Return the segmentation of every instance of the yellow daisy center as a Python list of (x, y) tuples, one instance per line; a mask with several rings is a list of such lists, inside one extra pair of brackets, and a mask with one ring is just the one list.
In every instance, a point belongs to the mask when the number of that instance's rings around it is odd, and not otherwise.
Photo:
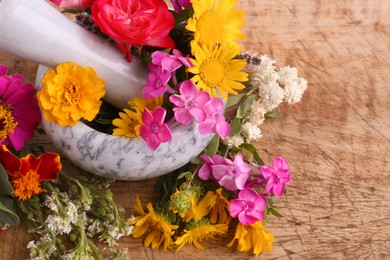
[(37, 194), (44, 192), (44, 190), (40, 187), (39, 176), (35, 171), (30, 170), (25, 176), (21, 176), (11, 181), (12, 187), (13, 185), (14, 190), (13, 194), (18, 198), (24, 200), (29, 199), (32, 195)]
[(202, 44), (207, 44), (207, 45), (211, 43), (221, 42), (223, 39), (224, 26), (221, 17), (217, 14), (209, 11), (201, 15), (198, 21), (196, 33), (199, 33), (199, 42)]
[(65, 86), (64, 97), (68, 102), (69, 104), (73, 105), (78, 104), (79, 100), (81, 99), (81, 95), (80, 90), (79, 92), (80, 87), (77, 83), (69, 81), (68, 81)]
[(200, 76), (207, 86), (212, 87), (221, 86), (225, 77), (225, 65), (220, 62), (221, 61), (215, 60), (211, 60), (203, 63), (200, 68)]
[(12, 108), (9, 106), (4, 106), (0, 104), (0, 140), (6, 138), (9, 133), (13, 133), (15, 128), (16, 128), (17, 124), (14, 119), (12, 113)]

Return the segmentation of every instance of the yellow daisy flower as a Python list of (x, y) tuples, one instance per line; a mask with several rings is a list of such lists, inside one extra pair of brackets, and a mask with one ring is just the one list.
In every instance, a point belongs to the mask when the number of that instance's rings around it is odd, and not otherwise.
[(136, 203), (133, 207), (140, 215), (135, 218), (135, 223), (134, 228), (132, 232), (132, 237), (136, 238), (140, 237), (147, 233), (147, 235), (144, 241), (144, 246), (145, 248), (150, 246), (154, 249), (159, 248), (162, 243), (164, 243), (163, 248), (165, 252), (173, 243), (172, 237), (178, 227), (177, 225), (172, 225), (168, 219), (162, 215), (155, 211), (151, 203), (147, 203), (148, 214), (143, 209), (141, 203), (138, 196), (136, 198)]
[(140, 136), (140, 130), (139, 132), (140, 127), (142, 124), (142, 113), (141, 113), (137, 110), (133, 111), (129, 109), (124, 109), (124, 112), (120, 112), (119, 114), (120, 118), (117, 118), (112, 121), (112, 124), (118, 128), (113, 129), (113, 131), (112, 135), (117, 136), (121, 136), (130, 138)]
[(42, 90), (37, 92), (37, 97), (40, 108), (42, 109), (46, 120), (62, 126), (70, 126), (75, 125), (77, 121), (83, 118), (90, 121), (96, 116), (99, 111), (102, 102), (101, 99), (105, 94), (104, 86), (105, 82), (103, 79), (99, 78), (93, 68), (90, 67), (84, 68), (72, 62), (60, 64), (56, 67), (56, 71), (52, 70), (47, 71), (42, 80)]
[(267, 230), (262, 224), (262, 221), (259, 221), (251, 225), (246, 226), (240, 223), (237, 225), (236, 229), (235, 236), (231, 242), (227, 246), (231, 248), (236, 240), (238, 241), (237, 250), (243, 252), (247, 252), (253, 249), (253, 253), (257, 256), (262, 252), (272, 252), (272, 245), (274, 241), (274, 237), (272, 233)]
[(186, 29), (194, 33), (194, 40), (191, 41), (191, 48), (193, 49), (197, 46), (208, 45), (218, 43), (232, 43), (238, 46), (235, 40), (242, 40), (246, 38), (245, 34), (243, 34), (240, 28), (241, 26), (245, 25), (245, 21), (242, 20), (245, 15), (243, 10), (233, 9), (238, 0), (191, 0), (194, 11), (193, 17), (187, 21)]
[(206, 208), (207, 210), (207, 214), (209, 214), (210, 222), (210, 223), (215, 224), (217, 223), (222, 224), (229, 224), (231, 219), (229, 211), (229, 202), (227, 198), (222, 194), (223, 189), (221, 187), (214, 192), (215, 191), (208, 191), (204, 198), (203, 198), (199, 204), (199, 208)]
[(184, 229), (185, 234), (177, 238), (173, 245), (177, 246), (176, 252), (178, 251), (187, 244), (193, 244), (197, 249), (201, 249), (204, 247), (200, 243), (201, 240), (210, 238), (215, 240), (215, 236), (221, 235), (225, 235), (228, 230), (228, 225), (224, 224), (220, 224), (212, 225), (206, 217), (196, 222), (192, 221), (187, 224), (186, 229)]
[(135, 98), (131, 99), (128, 103), (133, 109), (140, 111), (141, 115), (142, 114), (146, 107), (147, 109), (152, 112), (155, 108), (161, 107), (163, 104), (163, 98), (162, 96), (158, 98), (153, 98), (148, 100), (141, 98)]
[(248, 80), (248, 74), (242, 71), (241, 70), (246, 66), (246, 62), (241, 59), (235, 59), (235, 57), (239, 52), (238, 48), (229, 44), (222, 44), (220, 45), (209, 46), (203, 45), (203, 47), (195, 48), (195, 54), (194, 52), (195, 59), (190, 59), (194, 66), (188, 69), (188, 71), (195, 75), (190, 79), (195, 83), (196, 83), (199, 89), (202, 89), (208, 92), (214, 97), (218, 96), (217, 90), (224, 99), (227, 100), (227, 93), (235, 95), (238, 93), (234, 90), (241, 90), (246, 87), (240, 82), (244, 82)]

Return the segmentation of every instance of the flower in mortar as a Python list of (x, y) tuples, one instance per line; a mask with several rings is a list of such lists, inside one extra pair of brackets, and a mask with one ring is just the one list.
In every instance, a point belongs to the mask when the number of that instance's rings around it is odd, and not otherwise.
[(264, 220), (264, 212), (267, 206), (267, 201), (264, 195), (259, 193), (252, 189), (246, 188), (239, 192), (238, 198), (234, 199), (230, 202), (230, 214), (233, 218), (238, 216), (239, 221), (244, 225), (250, 225), (255, 223), (260, 220)]
[(193, 117), (197, 122), (203, 122), (206, 118), (206, 114), (203, 108), (211, 99), (210, 95), (206, 92), (198, 89), (196, 85), (191, 80), (186, 80), (179, 85), (179, 89), (180, 95), (176, 94), (172, 95), (169, 99), (175, 106), (173, 109), (175, 117), (177, 121), (183, 124), (187, 124), (191, 122)]
[(150, 71), (147, 77), (147, 81), (145, 86), (143, 87), (142, 92), (143, 97), (148, 100), (149, 99), (161, 97), (167, 91), (168, 87), (168, 81), (169, 81), (171, 77), (171, 73), (167, 71), (162, 70), (160, 66), (150, 63), (148, 66), (150, 70)]
[(62, 166), (59, 155), (54, 153), (45, 153), (36, 158), (31, 154), (29, 154), (25, 157), (20, 159), (14, 155), (7, 149), (5, 145), (0, 146), (0, 161), (7, 173), (8, 173), (10, 182), (14, 189), (13, 193), (18, 199), (25, 200), (29, 199), (31, 196), (45, 192), (44, 188), (41, 188), (40, 183), (44, 181), (53, 180), (57, 179)]
[(124, 0), (120, 1), (116, 0), (96, 0), (91, 7), (93, 21), (98, 25), (101, 31), (114, 39), (121, 50), (126, 53), (127, 57), (131, 59), (130, 49), (132, 45), (143, 45), (164, 48), (174, 48), (175, 44), (173, 40), (169, 37), (169, 33), (175, 25), (174, 17), (169, 10), (166, 4), (163, 0)]
[(182, 9), (187, 9), (191, 7), (192, 5), (190, 0), (171, 0), (172, 5), (175, 11), (175, 12), (180, 13), (182, 12)]
[(267, 182), (266, 186), (266, 190), (269, 195), (273, 193), (277, 196), (281, 196), (285, 188), (286, 184), (291, 182), (291, 177), (289, 169), (287, 160), (282, 157), (274, 157), (272, 166), (260, 166), (260, 170), (262, 171), (264, 177)]
[(166, 142), (170, 141), (172, 137), (170, 131), (168, 127), (164, 122), (166, 114), (166, 110), (161, 107), (155, 109), (152, 113), (147, 109), (143, 112), (142, 117), (142, 121), (143, 123), (140, 128), (140, 133), (142, 137), (146, 142), (149, 148), (153, 150), (153, 151), (157, 149), (160, 144)]
[(201, 47), (197, 47), (193, 50), (195, 59), (190, 59), (194, 67), (186, 69), (191, 73), (195, 75), (190, 79), (195, 82), (199, 88), (208, 92), (214, 97), (218, 97), (219, 93), (225, 101), (227, 99), (227, 93), (234, 95), (238, 93), (236, 90), (241, 90), (245, 88), (244, 82), (248, 80), (248, 73), (241, 71), (246, 65), (246, 60), (236, 58), (240, 51), (239, 48), (231, 44), (217, 44), (215, 45), (204, 45)]
[(191, 47), (192, 49), (197, 46), (207, 45), (219, 43), (230, 43), (235, 45), (238, 47), (236, 40), (242, 40), (246, 38), (240, 28), (245, 24), (244, 18), (245, 14), (243, 10), (233, 9), (238, 0), (193, 0), (191, 1), (194, 11), (193, 16), (188, 20), (186, 29), (194, 33), (194, 38), (191, 42)]
[(15, 74), (7, 77), (8, 67), (0, 65), (0, 145), (6, 145), (15, 149), (16, 150), (21, 150), (24, 146), (24, 142), (31, 139), (34, 134), (34, 130), (41, 119), (41, 115), (38, 108), (38, 102), (34, 96), (35, 90), (34, 86), (31, 83), (25, 84), (23, 75)]
[(104, 86), (105, 82), (103, 79), (99, 78), (93, 68), (90, 67), (84, 68), (72, 62), (60, 64), (56, 67), (56, 71), (52, 70), (47, 71), (42, 80), (42, 90), (36, 92), (40, 107), (43, 111), (44, 116), (47, 121), (53, 122), (61, 126), (74, 126), (76, 122), (82, 118), (89, 121), (93, 120), (98, 113), (102, 103), (101, 99), (105, 94)]
[(59, 7), (66, 10), (78, 10), (87, 8), (91, 7), (93, 3), (96, 0), (49, 0), (53, 3)]

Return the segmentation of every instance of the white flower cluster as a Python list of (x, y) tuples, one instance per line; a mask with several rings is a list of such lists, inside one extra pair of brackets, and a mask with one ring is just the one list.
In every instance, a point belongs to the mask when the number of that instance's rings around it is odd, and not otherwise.
[(298, 77), (297, 69), (293, 67), (288, 66), (278, 69), (275, 65), (275, 61), (271, 59), (266, 55), (261, 55), (246, 53), (241, 56), (248, 61), (246, 71), (249, 75), (248, 87), (257, 95), (249, 109), (247, 111), (243, 119), (242, 126), (240, 134), (228, 137), (224, 142), (229, 147), (235, 146), (237, 147), (246, 141), (249, 142), (259, 140), (262, 136), (261, 126), (265, 120), (266, 114), (274, 110), (284, 101), (290, 104), (294, 104), (300, 101), (307, 88), (307, 80)]

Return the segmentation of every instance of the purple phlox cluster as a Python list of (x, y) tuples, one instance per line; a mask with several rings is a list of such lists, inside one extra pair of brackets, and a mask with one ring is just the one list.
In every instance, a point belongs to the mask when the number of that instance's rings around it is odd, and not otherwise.
[(260, 193), (258, 193), (254, 190), (249, 188), (245, 188), (239, 192), (238, 197), (230, 202), (230, 214), (233, 218), (238, 216), (239, 221), (244, 225), (250, 225), (256, 223), (257, 221), (264, 220), (264, 212), (267, 206), (267, 201), (264, 195)]
[(264, 178), (267, 182), (266, 186), (266, 190), (269, 195), (273, 193), (278, 197), (282, 195), (286, 184), (291, 182), (291, 178), (287, 160), (282, 157), (273, 157), (273, 166), (260, 166), (260, 170), (262, 171)]
[(206, 155), (199, 156), (205, 163), (199, 171), (198, 176), (204, 180), (208, 180), (212, 176), (220, 185), (224, 187), (228, 190), (235, 191), (244, 189), (246, 183), (250, 176), (251, 169), (250, 165), (244, 162), (242, 154), (238, 153), (232, 161), (219, 155), (214, 155), (212, 159)]
[(221, 138), (224, 139), (230, 134), (231, 128), (230, 124), (226, 120), (223, 114), (224, 104), (222, 100), (218, 98), (212, 98), (212, 100), (205, 105), (203, 109), (206, 114), (206, 119), (199, 123), (198, 129), (199, 133), (203, 134), (212, 133), (218, 133)]
[(168, 127), (164, 122), (166, 114), (166, 110), (161, 107), (155, 109), (152, 113), (146, 108), (142, 115), (142, 120), (143, 124), (140, 128), (140, 132), (141, 136), (146, 142), (149, 148), (153, 150), (156, 150), (158, 146), (162, 143), (170, 141), (172, 137), (170, 131)]
[(206, 118), (206, 114), (203, 108), (211, 99), (210, 95), (206, 92), (201, 90), (199, 91), (195, 83), (190, 80), (186, 80), (179, 85), (179, 89), (180, 95), (176, 94), (170, 96), (170, 101), (176, 106), (173, 108), (175, 119), (182, 124), (187, 124), (191, 122), (193, 117), (197, 122), (203, 122)]
[(182, 8), (185, 9), (187, 9), (191, 7), (192, 5), (190, 0), (171, 0), (171, 2), (175, 12), (180, 13), (182, 12)]
[(155, 51), (152, 55), (152, 60), (149, 66), (150, 71), (147, 78), (147, 82), (142, 91), (142, 93), (145, 99), (150, 99), (154, 97), (161, 97), (165, 92), (170, 90), (168, 84), (168, 83), (172, 76), (175, 82), (176, 78), (175, 74), (176, 70), (183, 66), (189, 67), (193, 66), (188, 56), (184, 56), (179, 50), (175, 49), (172, 51), (172, 55), (162, 51)]

